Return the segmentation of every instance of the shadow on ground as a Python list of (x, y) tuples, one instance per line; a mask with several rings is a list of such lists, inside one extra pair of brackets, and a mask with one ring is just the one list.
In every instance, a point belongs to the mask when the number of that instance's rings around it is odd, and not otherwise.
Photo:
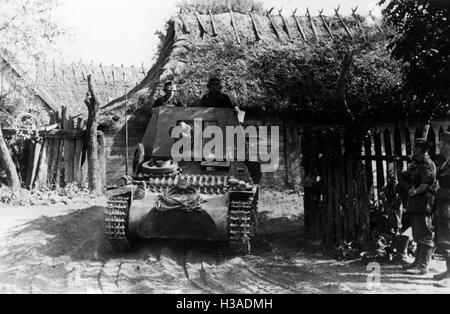
[[(113, 282), (117, 289), (128, 286), (124, 292), (134, 291), (134, 286), (142, 287), (135, 291), (164, 291), (166, 282), (168, 291), (188, 291), (192, 285), (192, 291), (211, 293), (348, 293), (365, 292), (367, 279), (370, 272), (365, 265), (355, 262), (336, 262), (328, 250), (321, 246), (313, 246), (302, 238), (303, 228), (302, 221), (297, 217), (261, 218), (259, 232), (254, 242), (252, 256), (238, 257), (230, 255), (226, 243), (180, 240), (142, 240), (136, 243), (133, 252), (129, 254), (117, 254), (113, 252), (106, 238), (103, 224), (104, 216), (102, 207), (91, 207), (56, 217), (42, 217), (28, 223), (12, 236), (2, 253), (2, 263), (8, 263), (10, 268), (17, 264), (27, 264), (21, 269), (39, 278), (41, 271), (33, 265), (47, 259), (51, 259), (40, 268), (46, 272), (56, 265), (75, 262), (75, 269), (80, 269), (81, 273), (96, 282), (98, 277), (105, 281), (109, 272), (115, 273)], [(428, 285), (430, 280), (403, 276), (397, 266), (382, 267), (383, 283), (389, 286)], [(72, 272), (72, 268), (55, 273), (55, 276), (67, 276)], [(8, 272), (5, 282), (18, 276), (15, 272)], [(158, 289), (154, 290), (155, 280), (158, 280)], [(32, 282), (25, 286), (33, 286)], [(81, 281), (79, 287), (84, 287)]]

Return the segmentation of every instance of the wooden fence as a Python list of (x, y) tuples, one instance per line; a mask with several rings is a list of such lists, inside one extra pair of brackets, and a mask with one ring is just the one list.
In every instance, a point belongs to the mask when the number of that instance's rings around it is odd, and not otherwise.
[[(35, 188), (41, 190), (46, 188), (63, 187), (75, 182), (83, 187), (88, 187), (88, 167), (86, 149), (85, 136), (86, 122), (81, 118), (66, 118), (66, 109), (63, 109), (61, 116), (57, 115), (51, 117), (51, 126), (40, 130), (29, 143), (29, 150), (25, 182), (27, 188), (31, 189)], [(104, 187), (106, 184), (106, 171), (105, 140), (102, 132), (98, 132), (100, 173)], [(12, 136), (21, 130), (9, 129), (4, 130), (5, 136)]]
[[(302, 145), (303, 155), (303, 163), (306, 179), (304, 183), (305, 193), (305, 226), (307, 235), (314, 239), (321, 239), (328, 243), (338, 243), (343, 240), (350, 241), (361, 240), (371, 236), (370, 221), (371, 201), (376, 201), (382, 199), (383, 189), (388, 183), (397, 178), (402, 171), (406, 170), (411, 160), (413, 143), (415, 138), (422, 137), (422, 129), (413, 127), (385, 125), (372, 127), (364, 140), (360, 152), (352, 152), (346, 151), (347, 144), (354, 140), (351, 133), (346, 134), (338, 128), (318, 128), (305, 132)], [(441, 132), (450, 128), (450, 122), (437, 122), (432, 124), (428, 134), (428, 139), (430, 146), (430, 155), (433, 159), (439, 152), (439, 139)]]

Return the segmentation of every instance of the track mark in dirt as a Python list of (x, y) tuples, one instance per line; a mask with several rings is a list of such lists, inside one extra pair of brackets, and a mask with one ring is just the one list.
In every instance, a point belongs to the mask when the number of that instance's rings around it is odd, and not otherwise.
[[(195, 280), (192, 279), (189, 273), (188, 267), (188, 258), (190, 257), (192, 253), (197, 251), (194, 249), (190, 249), (185, 253), (183, 262), (183, 266), (185, 273), (186, 276), (190, 283), (197, 289), (201, 291), (203, 291), (203, 293), (214, 294), (216, 293), (208, 287), (203, 285), (198, 284)], [(203, 260), (201, 263), (203, 269)], [(193, 260), (191, 259), (189, 259), (189, 260)]]
[(272, 274), (265, 271), (262, 272), (262, 274), (257, 271), (256, 271), (251, 267), (247, 267), (247, 271), (254, 276), (254, 278), (262, 282), (265, 282), (271, 285), (275, 288), (279, 287), (280, 288), (286, 290), (286, 292), (294, 293), (298, 292), (297, 291), (288, 285), (276, 280), (271, 278), (277, 276), (274, 274)]
[(162, 248), (161, 253), (160, 261), (163, 266), (167, 272), (171, 276), (171, 280), (177, 281), (181, 284), (183, 289), (186, 289), (191, 292), (193, 287), (198, 293), (211, 293), (211, 291), (208, 291), (197, 285), (191, 280), (190, 274), (186, 266), (186, 257), (188, 249), (182, 245), (176, 244), (174, 245), (166, 246)]
[(103, 262), (102, 265), (102, 266), (99, 272), (98, 271), (97, 280), (98, 286), (102, 294), (105, 294), (104, 291), (103, 285), (101, 281), (102, 274), (107, 262)]
[(117, 270), (116, 278), (115, 279), (115, 283), (118, 289), (120, 289), (119, 283), (120, 277), (120, 273), (122, 268), (123, 262), (123, 260), (121, 260), (119, 264), (119, 266)]

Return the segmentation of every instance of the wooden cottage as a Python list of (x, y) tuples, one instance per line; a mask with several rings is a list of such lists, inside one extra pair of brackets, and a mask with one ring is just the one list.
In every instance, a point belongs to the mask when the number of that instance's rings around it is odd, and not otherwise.
[[(168, 22), (166, 35), (161, 44), (157, 60), (145, 78), (125, 96), (103, 106), (101, 128), (106, 137), (108, 183), (112, 183), (125, 173), (125, 115), (129, 120), (129, 162), (130, 168), (136, 145), (141, 141), (149, 121), (153, 102), (160, 94), (165, 81), (172, 80), (177, 85), (178, 95), (187, 106), (196, 107), (205, 93), (209, 76), (217, 76), (222, 79), (225, 91), (236, 105), (247, 112), (247, 125), (280, 126), (280, 163), (277, 171), (263, 174), (263, 184), (279, 186), (300, 184), (302, 176), (301, 160), (302, 156), (300, 141), (305, 126), (339, 117), (334, 111), (336, 98), (335, 94), (341, 66), (338, 50), (350, 46), (357, 39), (359, 44), (370, 37), (369, 47), (357, 55), (348, 93), (351, 105), (356, 107), (362, 103), (383, 103), (399, 79), (398, 66), (390, 57), (385, 48), (387, 44), (385, 29), (370, 17), (365, 18), (355, 14), (344, 18), (338, 13), (332, 17), (320, 16), (316, 17), (292, 15), (286, 16), (269, 12), (265, 15), (229, 13), (213, 15), (202, 15), (192, 11), (174, 17)], [(370, 64), (368, 74), (366, 63)]]

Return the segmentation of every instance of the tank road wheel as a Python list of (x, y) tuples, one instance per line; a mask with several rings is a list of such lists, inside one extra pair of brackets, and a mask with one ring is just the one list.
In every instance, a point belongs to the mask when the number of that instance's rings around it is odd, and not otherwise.
[(131, 244), (130, 240), (128, 236), (128, 224), (130, 204), (130, 198), (115, 198), (107, 202), (108, 204), (105, 214), (105, 229), (107, 237), (110, 243), (113, 250), (118, 253), (123, 253), (131, 251)]
[(256, 193), (255, 197), (247, 201), (230, 201), (229, 218), (229, 227), (228, 225), (230, 244), (230, 248), (233, 254), (242, 255), (250, 255), (252, 251), (252, 242), (257, 230), (257, 214), (256, 216), (258, 197), (258, 193)]
[(138, 144), (133, 160), (133, 173), (134, 175), (138, 175), (142, 164), (145, 160), (145, 149), (143, 144), (141, 143), (142, 144)]

